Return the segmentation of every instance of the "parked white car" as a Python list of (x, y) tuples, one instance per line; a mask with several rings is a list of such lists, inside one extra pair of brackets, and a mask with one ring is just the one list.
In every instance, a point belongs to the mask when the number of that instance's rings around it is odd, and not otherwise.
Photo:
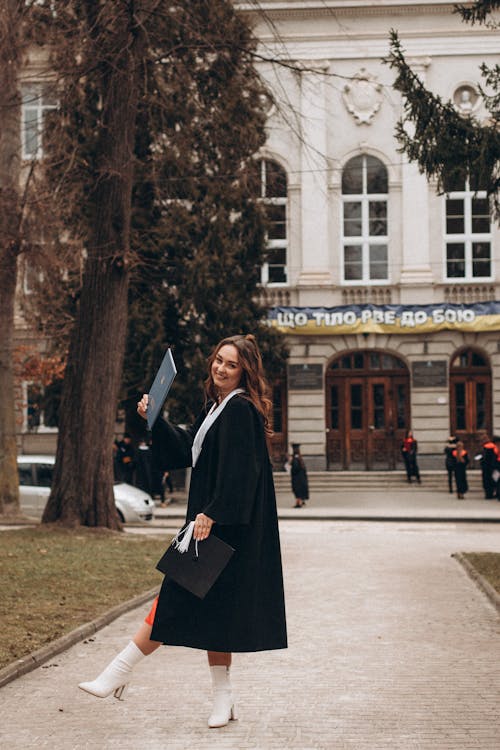
[[(47, 455), (19, 455), (17, 459), (21, 510), (28, 516), (41, 517), (49, 496), (55, 462), (55, 457)], [(115, 504), (121, 521), (130, 523), (153, 521), (155, 504), (150, 495), (144, 491), (125, 483), (114, 483), (114, 490)]]

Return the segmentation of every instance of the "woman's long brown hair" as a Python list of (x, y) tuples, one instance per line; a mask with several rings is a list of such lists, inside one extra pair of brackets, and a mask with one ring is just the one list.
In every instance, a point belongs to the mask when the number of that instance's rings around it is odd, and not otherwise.
[(208, 359), (208, 376), (204, 384), (207, 397), (217, 402), (219, 396), (212, 377), (212, 365), (219, 350), (225, 345), (232, 345), (238, 350), (238, 363), (242, 366), (243, 370), (240, 386), (244, 389), (246, 398), (252, 402), (264, 420), (264, 427), (267, 434), (272, 434), (271, 421), (272, 403), (269, 397), (269, 387), (265, 377), (260, 351), (256, 339), (252, 334), (246, 335), (237, 335), (225, 338), (219, 342)]

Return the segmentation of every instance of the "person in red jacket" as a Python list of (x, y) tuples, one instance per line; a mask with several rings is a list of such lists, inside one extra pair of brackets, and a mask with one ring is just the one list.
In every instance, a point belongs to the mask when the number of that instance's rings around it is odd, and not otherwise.
[(407, 430), (404, 440), (401, 446), (401, 451), (405, 465), (407, 477), (407, 480), (410, 484), (412, 480), (412, 476), (415, 476), (418, 483), (421, 483), (420, 475), (417, 460), (417, 454), (418, 446), (417, 442), (414, 438), (411, 430)]
[(494, 472), (498, 471), (499, 452), (498, 445), (500, 438), (495, 436), (491, 439), (485, 436), (482, 446), (482, 456), (481, 461), (482, 481), (485, 499), (493, 499), (497, 493), (497, 479), (494, 478)]

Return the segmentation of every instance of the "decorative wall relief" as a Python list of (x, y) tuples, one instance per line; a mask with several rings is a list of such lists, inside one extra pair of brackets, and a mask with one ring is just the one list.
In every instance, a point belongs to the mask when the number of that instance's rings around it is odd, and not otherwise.
[(377, 81), (376, 77), (369, 73), (365, 68), (361, 68), (359, 72), (355, 74), (352, 80), (344, 86), (343, 93), (343, 98), (345, 106), (359, 124), (364, 123), (369, 124), (379, 109), (382, 99), (382, 86)]
[(478, 109), (480, 105), (481, 98), (473, 85), (469, 84), (462, 84), (455, 89), (453, 96), (453, 101), (459, 113), (464, 116), (468, 116)]

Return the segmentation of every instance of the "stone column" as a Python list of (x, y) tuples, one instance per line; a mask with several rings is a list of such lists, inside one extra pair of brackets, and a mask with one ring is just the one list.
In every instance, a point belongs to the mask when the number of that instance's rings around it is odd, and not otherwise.
[(299, 278), (299, 286), (331, 284), (329, 269), (328, 205), (327, 114), (324, 73), (328, 64), (321, 62), (306, 62), (307, 70), (301, 74), (301, 169), (301, 252), (302, 266)]
[[(409, 303), (423, 303), (421, 286), (431, 286), (433, 279), (433, 272), (431, 264), (431, 259), (429, 229), (429, 186), (425, 175), (420, 174), (417, 164), (407, 162), (405, 158), (402, 168), (402, 266), (400, 282), (402, 287), (402, 301)], [(425, 82), (425, 72), (431, 61), (428, 57), (409, 60), (412, 69), (419, 74), (420, 78)]]

